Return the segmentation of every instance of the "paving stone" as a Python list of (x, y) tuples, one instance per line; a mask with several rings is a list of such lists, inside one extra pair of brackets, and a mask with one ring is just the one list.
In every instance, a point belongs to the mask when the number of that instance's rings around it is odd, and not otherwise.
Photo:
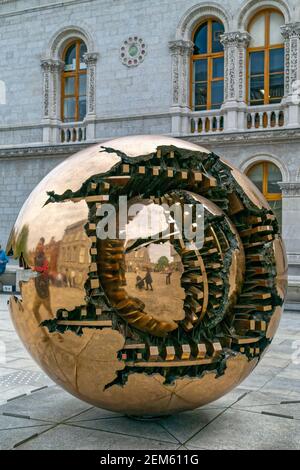
[(262, 366), (267, 367), (282, 369), (286, 367), (290, 364), (290, 358), (283, 358), (285, 359), (278, 357), (274, 358), (271, 351), (269, 350), (266, 355), (262, 358), (260, 363), (258, 364), (257, 368)]
[(219, 415), (223, 410), (218, 408), (212, 408), (210, 409), (198, 409), (190, 412), (186, 412), (165, 418), (160, 421), (160, 424), (177, 439), (182, 443), (186, 441), (199, 431), (205, 426)]
[(51, 427), (48, 425), (38, 426), (34, 426), (22, 427), (14, 429), (4, 430), (0, 430), (0, 450), (9, 450), (14, 448), (14, 446), (23, 441), (28, 439), (32, 436), (36, 435), (49, 429)]
[[(241, 409), (249, 411), (255, 413), (267, 413), (275, 415), (280, 415), (293, 418), (293, 419), (300, 420), (300, 400), (290, 400), (285, 397), (268, 394), (266, 394), (259, 392), (255, 392), (248, 395), (242, 400), (233, 406), (233, 409)], [(299, 438), (300, 441), (300, 435)]]
[(0, 388), (0, 403), (1, 403), (3, 407), (8, 401), (10, 402), (11, 400), (14, 401), (21, 398), (17, 398), (31, 393), (34, 387), (33, 387), (29, 385), (25, 386), (24, 385), (22, 386), (18, 386), (9, 388), (5, 388), (5, 387)]
[(300, 380), (291, 379), (289, 378), (276, 376), (275, 378), (270, 381), (261, 389), (264, 393), (268, 393), (282, 395), (287, 397), (300, 398)]
[(40, 367), (29, 358), (21, 358), (11, 357), (9, 356), (7, 360), (7, 366), (10, 368), (18, 369), (22, 370), (26, 369), (27, 370), (36, 371), (40, 370)]
[(228, 393), (217, 400), (214, 401), (209, 404), (202, 407), (202, 409), (219, 408), (225, 409), (225, 408), (229, 407), (247, 393), (248, 393), (249, 390), (241, 388), (241, 386), (237, 388)]
[(31, 394), (25, 397), (20, 398), (8, 403), (0, 408), (0, 413), (6, 412), (29, 415), (32, 419), (46, 420), (44, 421), (59, 422), (72, 417), (90, 408), (88, 404), (81, 401), (75, 398), (57, 386), (53, 386), (48, 388)]
[(196, 448), (219, 449), (234, 449), (239, 450), (252, 449), (263, 450), (300, 449), (300, 421), (293, 420), (232, 409), (226, 411), (219, 417), (211, 423), (185, 444), (189, 449)]
[(99, 408), (93, 407), (75, 416), (70, 419), (70, 422), (77, 424), (86, 421), (91, 421), (110, 418), (117, 417), (119, 418), (121, 415), (118, 413)]
[(15, 369), (9, 368), (0, 367), (0, 378), (4, 376), (6, 376), (12, 373), (15, 373), (16, 371)]
[(14, 386), (31, 385), (36, 388), (40, 386), (44, 385), (46, 380), (48, 381), (49, 385), (54, 383), (49, 379), (48, 379), (46, 375), (39, 369), (38, 371), (22, 370), (13, 370), (8, 374), (0, 376), (0, 387), (5, 386), (9, 387)]
[(277, 377), (280, 377), (295, 380), (299, 381), (299, 386), (300, 384), (300, 363), (299, 365), (295, 365), (289, 366), (284, 369), (278, 373)]
[(232, 406), (233, 409), (238, 408), (244, 408), (248, 409), (254, 406), (277, 405), (278, 405), (286, 398), (282, 395), (266, 393), (262, 391), (252, 391), (247, 394), (240, 400)]
[(100, 419), (85, 421), (74, 423), (72, 419), (67, 421), (66, 424), (72, 424), (77, 426), (84, 427), (91, 429), (94, 429), (133, 436), (137, 437), (148, 438), (161, 441), (170, 442), (177, 444), (180, 444), (179, 440), (174, 437), (168, 432), (168, 428), (160, 424), (160, 421), (152, 420), (138, 420), (125, 417), (116, 417), (112, 418)]
[[(28, 419), (30, 418), (25, 415), (19, 415), (15, 414), (7, 415), (0, 414), (0, 431), (4, 430), (24, 428), (28, 428), (38, 426), (42, 426), (43, 428), (46, 424), (43, 422), (36, 420)], [(53, 424), (48, 422), (49, 426), (53, 426)]]
[[(268, 383), (272, 378), (276, 376), (276, 371), (275, 373), (267, 368), (258, 366), (242, 383), (240, 386), (241, 389), (246, 388), (244, 389), (251, 390), (257, 390), (257, 389), (262, 387)], [(277, 372), (278, 374), (278, 369)]]
[(114, 449), (123, 450), (132, 450), (136, 449), (143, 450), (176, 450), (180, 445), (169, 442), (161, 442), (157, 440), (145, 439), (142, 437), (136, 437), (110, 433), (86, 428), (81, 428), (73, 426), (59, 425), (58, 426), (21, 445), (18, 449), (23, 450), (35, 450), (39, 449), (48, 450), (54, 449), (69, 450), (110, 450)]

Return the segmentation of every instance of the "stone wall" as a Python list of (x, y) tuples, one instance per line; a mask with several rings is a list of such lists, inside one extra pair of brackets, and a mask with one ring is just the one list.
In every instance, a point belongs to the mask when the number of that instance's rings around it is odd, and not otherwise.
[(20, 210), (24, 202), (33, 189), (48, 172), (62, 160), (61, 158), (22, 158), (17, 158), (0, 159), (0, 244), (5, 245), (11, 229)]

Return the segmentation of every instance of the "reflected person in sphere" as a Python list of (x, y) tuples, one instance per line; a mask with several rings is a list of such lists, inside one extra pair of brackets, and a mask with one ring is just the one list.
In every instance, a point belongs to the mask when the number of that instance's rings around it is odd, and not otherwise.
[(47, 311), (51, 314), (50, 296), (49, 287), (49, 264), (45, 254), (45, 239), (42, 237), (39, 241), (36, 248), (34, 262), (34, 266), (33, 271), (37, 272), (38, 276), (34, 279), (35, 283), (36, 295), (34, 300), (33, 309), (34, 314), (39, 321), (42, 321), (39, 311), (41, 306), (44, 306)]
[(146, 290), (150, 290), (153, 291), (152, 283), (153, 281), (150, 270), (149, 268), (146, 268), (146, 275), (144, 279), (146, 283)]
[(7, 256), (5, 252), (0, 245), (0, 275), (4, 274), (6, 269), (6, 266), (8, 262), (9, 261)]
[(136, 281), (136, 288), (140, 290), (144, 289), (145, 285), (144, 284), (144, 279), (142, 279), (142, 278), (137, 272)]
[(166, 285), (170, 285), (171, 283), (172, 270), (170, 269), (169, 269), (166, 274)]

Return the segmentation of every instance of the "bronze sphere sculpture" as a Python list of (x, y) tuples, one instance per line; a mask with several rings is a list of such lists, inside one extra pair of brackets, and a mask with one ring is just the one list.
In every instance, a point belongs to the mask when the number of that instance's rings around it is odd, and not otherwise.
[[(195, 144), (163, 136), (131, 136), (92, 146), (67, 159), (47, 175), (31, 194), (22, 209), (11, 234), (8, 248), (25, 268), (28, 280), (21, 285), (21, 301), (12, 296), (9, 309), (17, 332), (32, 356), (53, 380), (74, 395), (96, 406), (134, 416), (162, 415), (196, 408), (217, 399), (238, 385), (255, 367), (268, 347), (278, 327), (286, 290), (287, 263), (283, 244), (275, 217), (264, 198), (247, 177), (220, 157)], [(168, 219), (172, 228), (167, 237), (161, 228), (153, 228), (160, 216), (156, 208), (165, 203), (178, 208), (200, 205), (204, 213), (190, 227), (203, 223), (201, 243), (187, 243), (187, 239), (174, 236), (177, 227), (169, 210)], [(131, 232), (124, 237), (116, 236), (120, 222), (107, 228), (114, 215), (119, 222), (119, 200), (127, 197), (129, 210), (138, 202), (146, 210), (131, 214), (126, 223)], [(105, 220), (108, 236), (99, 237), (99, 229)], [(145, 228), (145, 221), (152, 214), (152, 229)], [(108, 215), (108, 204), (114, 210)], [(138, 226), (144, 230), (143, 235), (137, 230)]]

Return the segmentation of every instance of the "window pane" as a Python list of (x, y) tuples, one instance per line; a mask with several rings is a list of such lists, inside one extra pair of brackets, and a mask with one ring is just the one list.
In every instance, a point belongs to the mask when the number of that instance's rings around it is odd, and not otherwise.
[(207, 97), (207, 84), (205, 83), (201, 83), (199, 84), (195, 84), (195, 107), (203, 106), (204, 108), (205, 109), (206, 109)]
[(283, 72), (284, 70), (284, 50), (285, 49), (282, 48), (278, 49), (271, 49), (270, 52), (270, 73), (277, 72)]
[(85, 62), (84, 61), (84, 55), (87, 51), (87, 47), (86, 47), (85, 43), (82, 42), (80, 45), (80, 69), (83, 70), (87, 68), (87, 66)]
[(65, 98), (64, 101), (64, 120), (67, 121), (75, 121), (76, 109), (76, 103), (75, 98)]
[(65, 95), (75, 95), (75, 78), (73, 77), (66, 77), (65, 80)]
[(223, 99), (224, 89), (223, 80), (219, 80), (221, 81), (212, 82), (211, 85), (211, 92), (212, 96), (211, 98), (212, 104), (212, 108), (214, 108), (216, 104), (221, 104), (223, 103)]
[(280, 74), (270, 75), (270, 101), (273, 103), (280, 102), (284, 94), (284, 73)]
[(258, 52), (252, 52), (250, 55), (250, 75), (257, 75), (264, 74), (264, 51), (260, 51)]
[(70, 46), (66, 53), (65, 58), (65, 71), (72, 71), (76, 70), (76, 44), (74, 44)]
[(86, 74), (83, 74), (79, 76), (79, 95), (86, 95), (86, 86), (87, 88), (86, 79), (87, 79)]
[(248, 30), (251, 36), (250, 47), (255, 47), (264, 46), (265, 44), (265, 15), (266, 14), (262, 13), (253, 20), (250, 24), (249, 30)]
[(221, 23), (214, 21), (212, 23), (212, 53), (224, 51), (223, 50), (223, 46), (220, 41), (220, 37), (224, 32), (224, 27)]
[(275, 12), (271, 12), (270, 17), (270, 45), (279, 44), (283, 43), (283, 38), (281, 34), (280, 25), (281, 27), (284, 23), (284, 18), (281, 13)]
[(84, 96), (80, 97), (79, 98), (79, 121), (83, 121), (86, 115), (86, 97)]
[(206, 59), (204, 60), (199, 60), (195, 61), (194, 65), (195, 81), (206, 81), (207, 79), (207, 61)]
[(250, 179), (258, 188), (262, 193), (263, 189), (263, 165), (261, 164), (259, 164), (254, 166), (248, 171), (247, 175)]
[(202, 54), (207, 53), (207, 23), (205, 23), (200, 26), (195, 35), (194, 40), (195, 47), (194, 48), (194, 54)]
[(224, 58), (222, 57), (214, 59), (213, 60), (213, 78), (220, 78), (224, 77)]
[(281, 172), (277, 166), (269, 162), (268, 167), (268, 193), (275, 194), (281, 193), (281, 190), (279, 185), (278, 182), (282, 181), (282, 177)]
[(250, 79), (250, 99), (251, 103), (256, 101), (256, 104), (263, 104), (264, 102), (264, 76), (258, 76), (260, 77), (255, 77)]
[(282, 201), (281, 199), (279, 200), (271, 201), (269, 200), (268, 202), (273, 212), (277, 219), (279, 225), (280, 233), (282, 230)]

